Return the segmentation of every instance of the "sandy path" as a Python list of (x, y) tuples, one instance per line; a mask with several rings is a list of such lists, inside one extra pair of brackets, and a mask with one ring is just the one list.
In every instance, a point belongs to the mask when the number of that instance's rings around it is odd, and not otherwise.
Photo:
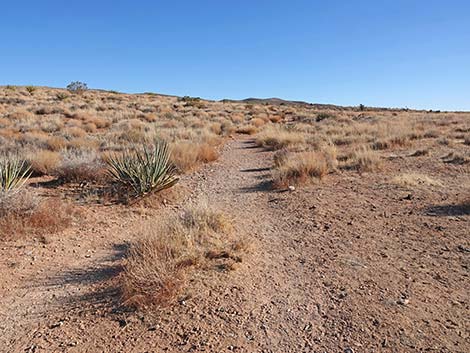
[[(165, 317), (149, 320), (161, 330), (148, 331), (147, 322), (130, 324), (124, 331), (117, 322), (116, 314), (111, 304), (115, 302), (110, 278), (118, 272), (119, 249), (123, 236), (106, 243), (95, 242), (92, 256), (82, 252), (78, 260), (61, 257), (61, 261), (50, 257), (39, 271), (48, 275), (24, 274), (35, 277), (33, 282), (28, 282), (2, 299), (2, 307), (6, 308), (4, 313), (2, 344), (13, 352), (29, 348), (33, 351), (67, 350), (82, 351), (139, 351), (149, 348), (176, 351), (207, 349), (214, 351), (234, 350), (241, 351), (272, 351), (297, 352), (307, 346), (320, 321), (318, 313), (321, 303), (317, 284), (307, 269), (302, 266), (302, 253), (296, 243), (301, 234), (296, 234), (295, 226), (282, 222), (279, 216), (282, 210), (277, 207), (278, 197), (264, 191), (271, 160), (267, 153), (255, 148), (250, 140), (236, 140), (226, 145), (221, 159), (209, 167), (183, 180), (194, 190), (190, 198), (201, 198), (235, 218), (237, 230), (252, 241), (253, 248), (242, 268), (227, 275), (222, 274), (206, 285), (184, 305), (164, 311)], [(120, 233), (117, 224), (114, 230), (107, 230), (110, 235)], [(98, 230), (96, 239), (100, 239), (105, 230)], [(195, 321), (197, 315), (202, 319)]]
[[(234, 217), (238, 233), (253, 241), (253, 250), (247, 254), (241, 267), (228, 273), (213, 273), (188, 285), (188, 298), (155, 314), (125, 312), (117, 305), (117, 292), (114, 289), (125, 242), (133, 236), (131, 231), (143, 216), (117, 212), (106, 214), (106, 220), (90, 234), (90, 227), (47, 247), (39, 253), (38, 267), (30, 268), (26, 262), (10, 272), (20, 276), (20, 284), (6, 289), (8, 283), (2, 285), (3, 295), (0, 301), (0, 352), (340, 352), (411, 351), (465, 352), (468, 347), (468, 320), (464, 308), (468, 308), (468, 297), (465, 291), (468, 272), (465, 266), (468, 257), (458, 249), (467, 249), (465, 226), (468, 226), (468, 215), (437, 220), (420, 212), (417, 205), (424, 200), (400, 202), (400, 195), (381, 187), (381, 175), (371, 177), (333, 175), (323, 184), (297, 192), (274, 192), (268, 189), (271, 154), (255, 147), (249, 139), (233, 140), (225, 145), (220, 159), (206, 168), (181, 180), (183, 184), (192, 188), (191, 196), (181, 204), (195, 199), (207, 199), (215, 207)], [(24, 254), (32, 249), (26, 248), (8, 248), (1, 255), (15, 251)], [(63, 257), (47, 251), (48, 247), (64, 248)], [(438, 263), (441, 273), (427, 271)], [(441, 250), (446, 245), (449, 253), (443, 258)], [(426, 249), (419, 257), (419, 249)], [(425, 224), (425, 234), (420, 227)]]

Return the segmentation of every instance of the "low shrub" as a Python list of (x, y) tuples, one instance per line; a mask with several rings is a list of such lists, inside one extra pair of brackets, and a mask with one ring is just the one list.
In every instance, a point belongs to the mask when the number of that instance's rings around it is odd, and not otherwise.
[(346, 162), (344, 166), (349, 169), (354, 169), (360, 172), (368, 172), (375, 171), (380, 169), (381, 163), (380, 156), (375, 152), (369, 148), (364, 146), (355, 150), (346, 157)]
[(104, 165), (102, 160), (95, 151), (89, 150), (73, 149), (62, 151), (60, 161), (57, 167), (51, 173), (63, 182), (74, 182), (97, 181), (103, 178), (104, 172)]
[(217, 160), (219, 156), (216, 148), (208, 143), (193, 142), (187, 141), (179, 141), (172, 144), (171, 159), (172, 162), (180, 172), (186, 172), (194, 169), (201, 164), (208, 163)]
[(289, 146), (296, 145), (302, 145), (305, 141), (304, 135), (298, 131), (286, 129), (277, 125), (275, 126), (270, 126), (260, 132), (256, 140), (257, 145), (266, 148), (270, 150), (278, 150)]
[(156, 141), (151, 148), (144, 145), (142, 149), (138, 149), (131, 151), (125, 151), (121, 154), (110, 155), (106, 160), (108, 174), (117, 182), (133, 190), (135, 196), (140, 197), (166, 189), (171, 187), (177, 183), (178, 179), (175, 175), (175, 171), (174, 166), (169, 162), (170, 152), (168, 144), (162, 141)]
[(4, 240), (12, 240), (27, 235), (44, 236), (61, 231), (70, 225), (77, 213), (71, 204), (65, 203), (59, 199), (53, 198), (44, 200), (40, 200), (36, 195), (27, 190), (23, 189), (16, 194), (0, 192), (0, 238)]
[(152, 222), (142, 225), (139, 240), (131, 244), (124, 266), (124, 271), (121, 280), (122, 299), (125, 305), (138, 308), (167, 305), (172, 303), (184, 287), (187, 279), (197, 270), (210, 270), (215, 262), (219, 268), (231, 269), (235, 263), (241, 261), (239, 254), (246, 246), (240, 241), (231, 238), (232, 232), (231, 221), (221, 213), (207, 206), (207, 202), (199, 205), (189, 206), (184, 210), (182, 215), (170, 215), (164, 218), (164, 222)]
[(254, 135), (258, 130), (255, 126), (251, 125), (245, 125), (238, 127), (236, 130), (237, 133), (241, 134)]
[(322, 152), (306, 151), (304, 152), (297, 152), (285, 154), (283, 155), (279, 154), (277, 159), (275, 159), (275, 169), (273, 173), (273, 186), (276, 188), (284, 188), (291, 185), (296, 185), (308, 183), (316, 179), (320, 180), (324, 178), (329, 171), (327, 158)]
[(87, 84), (79, 81), (76, 81), (72, 82), (66, 87), (69, 92), (76, 94), (80, 94), (88, 90), (88, 88)]
[(60, 161), (60, 153), (52, 151), (46, 150), (38, 150), (40, 151), (35, 151), (28, 154), (27, 160), (31, 169), (32, 173), (35, 175), (46, 175), (52, 173), (57, 167)]

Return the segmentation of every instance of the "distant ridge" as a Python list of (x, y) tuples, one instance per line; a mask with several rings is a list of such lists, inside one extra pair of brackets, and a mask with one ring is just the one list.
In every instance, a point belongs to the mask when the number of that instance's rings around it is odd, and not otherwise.
[[(226, 99), (221, 100), (221, 102), (243, 103), (250, 104), (259, 104), (282, 105), (306, 106), (315, 108), (321, 110), (325, 109), (336, 110), (358, 110), (359, 106), (343, 106), (331, 104), (310, 103), (303, 101), (296, 101), (286, 100), (278, 98), (256, 98), (250, 97), (242, 100)], [(374, 110), (375, 111), (394, 111), (396, 112), (403, 111), (430, 112), (434, 110), (416, 109), (409, 108), (403, 107), (379, 107), (365, 106), (364, 109), (366, 111)], [(437, 110), (433, 112), (445, 112), (443, 111)]]
[(322, 104), (310, 103), (303, 101), (296, 101), (286, 100), (279, 98), (254, 98), (252, 97), (240, 100), (225, 99), (221, 101), (228, 102), (240, 103), (257, 104), (284, 105), (288, 105), (307, 106), (316, 107), (322, 109), (342, 109), (346, 108), (341, 106), (330, 104)]
[(226, 102), (240, 103), (255, 104), (283, 105), (306, 106), (313, 107), (319, 109), (343, 110), (347, 110), (356, 108), (358, 107), (348, 107), (331, 104), (326, 104), (310, 103), (303, 101), (296, 101), (286, 100), (279, 98), (257, 98), (249, 97), (251, 98), (241, 99), (243, 100), (224, 99), (221, 101)]

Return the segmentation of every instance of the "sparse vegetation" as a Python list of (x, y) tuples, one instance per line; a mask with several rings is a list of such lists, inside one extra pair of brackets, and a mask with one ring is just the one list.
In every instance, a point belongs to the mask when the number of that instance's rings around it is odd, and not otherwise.
[[(300, 287), (310, 292), (319, 285), (335, 299), (346, 294), (362, 313), (346, 317), (349, 330), (363, 329), (372, 315), (386, 328), (401, 327), (412, 333), (408, 323), (422, 322), (430, 312), (418, 310), (422, 301), (403, 287), (403, 275), (411, 270), (422, 288), (428, 287), (426, 298), (434, 311), (460, 310), (448, 298), (460, 303), (465, 269), (460, 266), (461, 255), (467, 252), (463, 225), (468, 217), (469, 113), (345, 107), (272, 101), (219, 102), (152, 94), (130, 94), (96, 90), (75, 94), (62, 89), (36, 87), (32, 96), (24, 86), (11, 89), (0, 87), (0, 152), (17, 161), (16, 187), (4, 187), (0, 193), (1, 284), (7, 330), (29, 338), (21, 328), (31, 327), (30, 315), (14, 317), (21, 305), (29, 303), (23, 288), (31, 288), (31, 278), (38, 278), (32, 295), (59, 295), (60, 301), (46, 300), (20, 310), (21, 315), (44, 304), (47, 322), (38, 318), (38, 326), (45, 335), (32, 337), (48, 351), (64, 349), (59, 345), (84, 331), (75, 326), (78, 322), (113, 335), (132, 323), (125, 335), (131, 340), (142, 333), (164, 337), (169, 327), (175, 328), (174, 342), (183, 342), (186, 351), (199, 342), (199, 330), (187, 334), (187, 323), (196, 320), (239, 320), (236, 311), (246, 314), (263, 304), (272, 288), (289, 291)], [(401, 305), (403, 315), (416, 315), (420, 319), (394, 322), (383, 308), (377, 288), (389, 288), (387, 297)], [(67, 302), (78, 300), (87, 314), (77, 320), (75, 303), (67, 313), (50, 314), (68, 293)], [(329, 312), (332, 321), (345, 318), (339, 304)], [(328, 288), (310, 274), (312, 269), (332, 283)], [(46, 328), (66, 315), (68, 319), (62, 329)], [(167, 141), (167, 152), (156, 151), (155, 139)], [(397, 332), (381, 331), (395, 348)], [(176, 305), (161, 311), (166, 315), (155, 318), (154, 306)], [(239, 347), (248, 351), (258, 345), (259, 332), (254, 332), (253, 346)], [(363, 290), (351, 290), (364, 281), (374, 283)], [(450, 318), (462, 326), (463, 310)], [(95, 347), (94, 336), (77, 348)], [(412, 305), (407, 307), (402, 292), (411, 293)], [(460, 336), (448, 331), (453, 349)], [(244, 260), (244, 251), (253, 243), (253, 255)], [(101, 348), (109, 351), (116, 340), (110, 338)], [(337, 330), (334, 336), (325, 337), (337, 347)], [(49, 337), (58, 337), (56, 346), (42, 338)], [(179, 178), (182, 185), (163, 190)], [(198, 202), (205, 193), (212, 204)], [(447, 292), (442, 277), (456, 291)], [(238, 331), (235, 341), (251, 333)], [(138, 315), (127, 313), (130, 308), (140, 309)], [(160, 328), (146, 324), (159, 319)], [(95, 309), (107, 314), (97, 319)], [(447, 272), (441, 264), (451, 264)], [(385, 272), (394, 278), (381, 278)], [(292, 282), (290, 275), (301, 276)], [(360, 324), (349, 326), (350, 319)], [(438, 265), (440, 277), (434, 275)]]
[(313, 181), (316, 179), (320, 180), (324, 178), (329, 171), (327, 159), (323, 153), (309, 151), (305, 152), (288, 153), (285, 157), (276, 159), (276, 168), (273, 174), (273, 186), (276, 188), (284, 188), (291, 185), (298, 185)]
[(380, 156), (372, 150), (367, 147), (363, 146), (364, 147), (358, 148), (349, 154), (344, 165), (347, 168), (354, 169), (360, 172), (370, 172), (375, 171), (379, 169), (381, 164)]
[(66, 87), (69, 92), (76, 94), (80, 94), (88, 90), (88, 88), (87, 84), (79, 81), (76, 81), (72, 82)]
[(27, 92), (31, 95), (33, 95), (36, 90), (36, 87), (32, 86), (26, 86), (25, 88)]
[(132, 244), (124, 268), (124, 274), (122, 278), (122, 298), (125, 305), (141, 308), (151, 306), (168, 304), (175, 300), (193, 271), (210, 270), (212, 262), (220, 260), (228, 267), (239, 261), (239, 251), (245, 247), (240, 245), (240, 241), (232, 238), (232, 225), (230, 220), (220, 212), (210, 208), (203, 202), (197, 205), (186, 207), (182, 215), (171, 215), (165, 218), (164, 223), (149, 222), (141, 227), (139, 240)]
[(256, 141), (258, 145), (272, 150), (278, 150), (290, 146), (303, 144), (305, 141), (305, 137), (301, 132), (293, 130), (288, 130), (282, 127), (280, 127), (276, 126), (270, 126), (263, 130), (257, 137)]
[(404, 173), (393, 178), (391, 182), (397, 185), (406, 187), (427, 186), (442, 186), (442, 183), (429, 177), (429, 176), (418, 173)]
[(169, 162), (170, 154), (168, 143), (161, 141), (156, 141), (151, 148), (144, 145), (141, 149), (136, 149), (132, 151), (124, 151), (123, 153), (109, 156), (106, 160), (108, 167), (108, 172), (114, 180), (132, 189), (135, 195), (140, 197), (169, 188), (178, 182), (173, 165)]

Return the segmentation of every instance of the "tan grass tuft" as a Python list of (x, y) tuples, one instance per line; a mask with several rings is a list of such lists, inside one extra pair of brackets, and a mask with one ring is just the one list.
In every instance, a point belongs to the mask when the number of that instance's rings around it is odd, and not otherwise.
[(122, 298), (125, 305), (140, 308), (168, 305), (175, 300), (187, 281), (186, 280), (193, 275), (194, 271), (210, 270), (210, 262), (223, 260), (228, 261), (237, 258), (234, 253), (242, 248), (230, 239), (232, 230), (231, 222), (221, 213), (207, 206), (207, 202), (186, 208), (181, 216), (171, 215), (165, 218), (164, 222), (150, 222), (141, 227), (139, 240), (131, 244), (121, 280)]
[(401, 186), (408, 187), (423, 186), (421, 185), (430, 186), (442, 186), (443, 184), (439, 181), (431, 178), (423, 174), (415, 173), (404, 173), (393, 178), (391, 183)]
[(275, 161), (276, 165), (276, 168), (273, 173), (273, 186), (276, 188), (284, 188), (291, 185), (296, 185), (308, 183), (316, 179), (320, 180), (324, 178), (327, 174), (329, 172), (327, 159), (323, 153), (317, 152), (308, 151), (302, 152), (290, 153), (281, 157), (281, 156)]

